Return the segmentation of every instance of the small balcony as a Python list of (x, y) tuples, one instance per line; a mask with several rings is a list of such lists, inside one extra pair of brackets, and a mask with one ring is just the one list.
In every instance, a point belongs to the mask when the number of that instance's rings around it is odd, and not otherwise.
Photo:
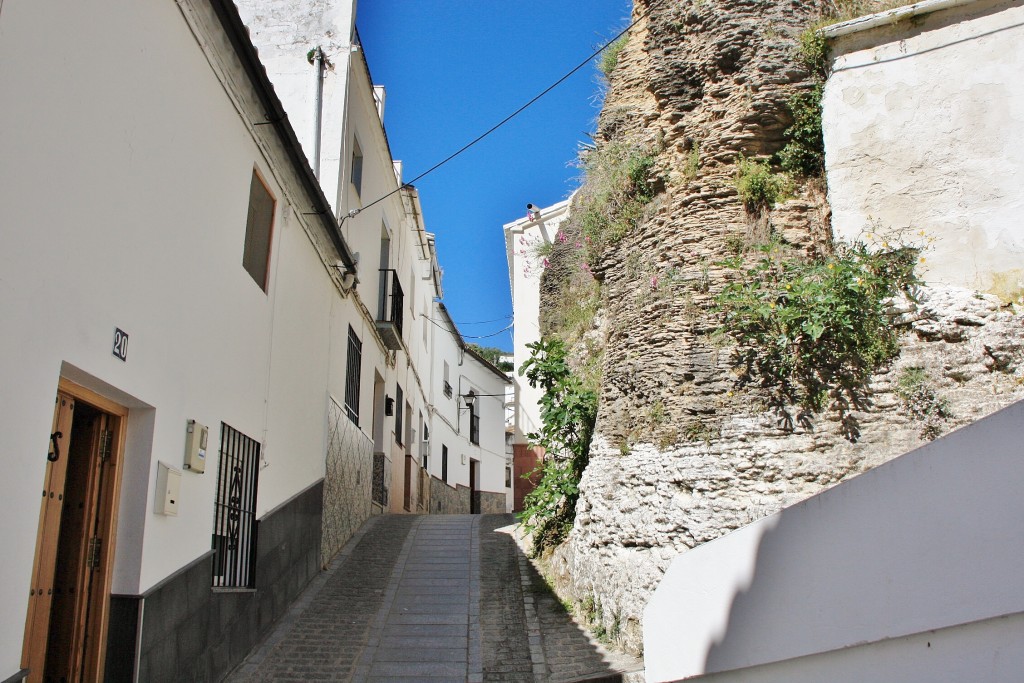
[(392, 350), (398, 350), (402, 348), (402, 334), (404, 318), (404, 294), (396, 271), (392, 269), (380, 269), (378, 307), (376, 322), (376, 328), (383, 340), (386, 347)]

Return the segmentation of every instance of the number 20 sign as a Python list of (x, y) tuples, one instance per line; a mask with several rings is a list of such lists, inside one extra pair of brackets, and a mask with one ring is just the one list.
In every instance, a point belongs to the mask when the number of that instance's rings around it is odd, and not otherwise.
[(118, 328), (115, 328), (113, 348), (113, 355), (123, 361), (126, 361), (127, 356), (128, 334)]

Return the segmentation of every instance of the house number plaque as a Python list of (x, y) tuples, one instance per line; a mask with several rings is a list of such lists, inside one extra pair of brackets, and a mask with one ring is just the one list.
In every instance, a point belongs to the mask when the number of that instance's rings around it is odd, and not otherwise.
[(113, 355), (123, 361), (126, 361), (127, 357), (127, 348), (129, 336), (119, 328), (115, 328), (113, 347)]

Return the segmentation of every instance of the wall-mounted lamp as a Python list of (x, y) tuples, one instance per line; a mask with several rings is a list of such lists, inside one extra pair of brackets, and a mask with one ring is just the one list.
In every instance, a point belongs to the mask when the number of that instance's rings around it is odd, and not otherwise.
[(385, 416), (392, 416), (394, 413), (394, 399), (389, 396), (385, 396)]
[(356, 283), (356, 273), (355, 269), (349, 269), (348, 267), (343, 261), (339, 260), (334, 264), (334, 268), (338, 269), (341, 275), (341, 283), (343, 288), (347, 290), (351, 289)]
[(477, 397), (473, 390), (471, 390), (466, 394), (461, 397), (465, 403), (466, 408), (472, 411), (475, 406), (476, 399)]

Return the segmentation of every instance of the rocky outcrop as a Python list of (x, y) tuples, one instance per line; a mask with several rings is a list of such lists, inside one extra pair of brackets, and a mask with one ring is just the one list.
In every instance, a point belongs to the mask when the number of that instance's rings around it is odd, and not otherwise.
[(600, 407), (590, 463), (583, 477), (575, 527), (568, 540), (548, 560), (559, 590), (598, 607), (597, 618), (632, 652), (642, 649), (640, 622), (644, 605), (673, 557), (920, 445), (923, 439), (974, 420), (1024, 396), (1021, 319), (995, 299), (962, 290), (923, 288), (917, 301), (893, 302), (893, 313), (904, 328), (901, 357), (872, 380), (873, 408), (857, 414), (861, 435), (855, 444), (844, 438), (835, 415), (819, 415), (809, 429), (785, 430), (756, 389), (738, 390), (730, 350), (714, 333), (720, 322), (712, 307), (715, 295), (734, 274), (717, 264), (772, 235), (811, 255), (829, 250), (831, 235), (823, 188), (813, 180), (796, 186), (788, 200), (764, 210), (749, 211), (737, 195), (735, 176), (738, 156), (765, 156), (780, 150), (790, 117), (786, 101), (811, 82), (794, 57), (796, 38), (820, 11), (814, 3), (698, 0), (680, 3), (638, 2), (634, 13), (641, 17), (619, 59), (599, 122), (598, 145), (622, 144), (653, 151), (660, 190), (635, 228), (590, 256), (584, 272), (570, 264), (582, 242), (580, 226), (571, 219), (562, 228), (571, 236), (554, 250), (541, 301), (550, 310), (599, 284), (600, 308), (589, 331), (575, 337), (579, 364), (601, 357)]
[(899, 320), (907, 326), (899, 359), (872, 380), (873, 410), (858, 414), (862, 437), (854, 444), (840, 435), (837, 423), (822, 419), (813, 429), (788, 432), (780, 427), (773, 413), (753, 409), (748, 397), (720, 396), (718, 405), (729, 404), (719, 432), (704, 439), (662, 446), (645, 441), (624, 450), (604, 437), (597, 438), (583, 482), (575, 530), (551, 560), (551, 567), (563, 588), (580, 597), (597, 596), (609, 626), (617, 623), (623, 644), (634, 651), (642, 647), (640, 621), (644, 605), (673, 557), (921, 445), (928, 436), (900, 393), (904, 378), (913, 375), (945, 410), (939, 429), (948, 432), (1024, 397), (1024, 320), (994, 298), (963, 290), (923, 288), (918, 302), (899, 302)]

